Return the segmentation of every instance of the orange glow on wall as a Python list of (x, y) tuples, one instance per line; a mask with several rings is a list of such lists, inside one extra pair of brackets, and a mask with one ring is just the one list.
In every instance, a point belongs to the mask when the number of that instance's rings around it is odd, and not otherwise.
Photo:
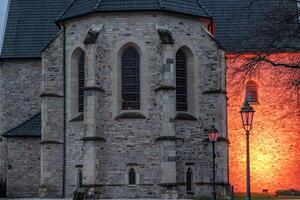
[[(293, 189), (300, 190), (300, 116), (293, 113), (294, 110), (300, 106), (300, 95), (298, 91), (290, 87), (288, 83), (293, 71), (264, 65), (259, 72), (250, 79), (257, 83), (258, 89), (258, 103), (252, 105), (256, 111), (254, 117), (253, 129), (250, 136), (251, 187), (251, 191), (255, 193), (262, 193), (264, 189), (273, 194), (278, 190), (286, 190)], [(237, 59), (233, 62), (227, 62), (228, 70), (227, 76), (228, 82), (228, 116), (229, 138), (230, 142), (229, 153), (230, 181), (235, 188), (235, 192), (246, 192), (246, 168), (245, 133), (241, 125), (241, 120), (239, 111), (245, 99), (245, 92), (244, 85), (237, 82), (241, 79), (240, 75), (233, 75), (233, 71), (242, 65), (242, 59)], [(279, 59), (294, 59), (296, 57), (300, 58), (300, 54), (281, 54), (271, 55)]]

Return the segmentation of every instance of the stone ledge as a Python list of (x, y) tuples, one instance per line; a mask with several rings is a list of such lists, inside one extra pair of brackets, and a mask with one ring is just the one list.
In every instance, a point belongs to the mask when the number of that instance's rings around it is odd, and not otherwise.
[(162, 90), (176, 90), (176, 87), (172, 86), (167, 86), (161, 85), (163, 86), (159, 86), (155, 89), (153, 90), (156, 92)]
[(183, 120), (192, 121), (196, 121), (198, 120), (197, 117), (195, 117), (192, 113), (186, 112), (178, 112), (175, 118), (175, 120)]
[(84, 90), (87, 91), (96, 91), (103, 92), (104, 94), (105, 90), (103, 88), (96, 86), (87, 86), (89, 87), (85, 87)]
[(81, 140), (85, 142), (86, 141), (101, 141), (105, 142), (107, 140), (105, 138), (98, 136), (94, 136), (96, 137), (83, 137)]
[(144, 115), (137, 111), (122, 111), (119, 115), (115, 117), (115, 120), (122, 119), (147, 119)]
[(201, 94), (207, 95), (208, 94), (227, 94), (227, 92), (223, 90), (207, 90), (209, 91), (205, 91)]
[(46, 97), (54, 97), (61, 98), (65, 96), (55, 93), (42, 93), (40, 96), (41, 98)]
[(55, 140), (43, 140), (45, 141), (41, 141), (40, 144), (65, 144), (61, 141)]
[(68, 121), (70, 122), (74, 122), (83, 121), (84, 119), (84, 113), (79, 113), (70, 120)]
[(164, 141), (168, 140), (169, 141), (184, 140), (185, 139), (177, 137), (175, 136), (161, 136), (157, 138), (156, 137), (155, 141)]

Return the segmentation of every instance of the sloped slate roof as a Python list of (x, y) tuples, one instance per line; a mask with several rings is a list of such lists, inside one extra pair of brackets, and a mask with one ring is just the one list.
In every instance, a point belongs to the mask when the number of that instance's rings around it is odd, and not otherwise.
[[(54, 22), (58, 18), (62, 20), (94, 12), (135, 11), (149, 11), (156, 10), (188, 14), (195, 16), (209, 16), (205, 10), (215, 19), (216, 25), (216, 38), (228, 52), (236, 52), (241, 53), (257, 51), (295, 51), (295, 48), (286, 47), (283, 43), (293, 45), (300, 49), (300, 45), (299, 36), (295, 37), (290, 35), (282, 35), (275, 40), (268, 34), (262, 34), (258, 37), (254, 37), (257, 31), (264, 32), (264, 28), (269, 19), (265, 16), (270, 10), (279, 8), (287, 13), (292, 13), (297, 12), (297, 2), (290, 0), (261, 0), (249, 7), (250, 0), (73, 0), (11, 0), (11, 2), (8, 19), (1, 58), (21, 58), (40, 57), (42, 49), (57, 32), (58, 28)], [(284, 48), (277, 48), (280, 46)]]
[(48, 42), (58, 31), (58, 26), (53, 22), (56, 20), (60, 13), (62, 13), (66, 6), (70, 4), (71, 0), (10, 0), (8, 19), (5, 33), (4, 38), (3, 49), (0, 58), (33, 58), (41, 56), (41, 50)]
[(41, 113), (38, 113), (23, 123), (16, 127), (3, 134), (4, 137), (40, 137), (41, 135)]
[(199, 0), (100, 0), (102, 1), (96, 0), (74, 0), (73, 2), (66, 11), (58, 20), (63, 20), (95, 12), (109, 12), (132, 11), (138, 12), (141, 11), (153, 11), (170, 12), (201, 17), (209, 17), (209, 15), (205, 9), (204, 9)]

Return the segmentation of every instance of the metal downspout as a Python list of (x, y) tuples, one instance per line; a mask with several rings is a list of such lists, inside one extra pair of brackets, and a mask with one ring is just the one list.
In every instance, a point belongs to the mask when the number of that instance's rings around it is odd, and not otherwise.
[(65, 186), (66, 168), (66, 33), (65, 26), (66, 25), (62, 24), (63, 30), (63, 84), (64, 90), (63, 88), (64, 101), (63, 110), (64, 108), (63, 115), (63, 137), (64, 142), (63, 147), (63, 177), (62, 190), (63, 198), (65, 198)]

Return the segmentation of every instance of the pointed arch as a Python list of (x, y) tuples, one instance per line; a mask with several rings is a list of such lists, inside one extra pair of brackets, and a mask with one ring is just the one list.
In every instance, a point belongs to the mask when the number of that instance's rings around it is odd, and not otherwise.
[(141, 60), (140, 52), (137, 46), (131, 43), (130, 43), (123, 46), (120, 51), (121, 59), (121, 95), (122, 107), (121, 105), (122, 110), (140, 110), (141, 108), (141, 99), (140, 95), (141, 91), (141, 80), (140, 76)]
[(248, 103), (252, 103), (254, 104), (259, 102), (258, 99), (258, 87), (256, 82), (252, 80), (250, 80), (246, 82), (245, 87), (245, 99)]
[(68, 80), (67, 84), (69, 85), (69, 101), (71, 118), (75, 117), (78, 113), (83, 113), (84, 111), (84, 94), (85, 80), (86, 56), (84, 51), (82, 48), (78, 47), (73, 52), (70, 59), (70, 63), (68, 75)]
[(195, 72), (194, 67), (194, 57), (192, 52), (188, 47), (184, 46), (181, 46), (176, 53), (176, 110), (178, 111), (189, 112), (194, 112), (195, 83), (194, 72)]

